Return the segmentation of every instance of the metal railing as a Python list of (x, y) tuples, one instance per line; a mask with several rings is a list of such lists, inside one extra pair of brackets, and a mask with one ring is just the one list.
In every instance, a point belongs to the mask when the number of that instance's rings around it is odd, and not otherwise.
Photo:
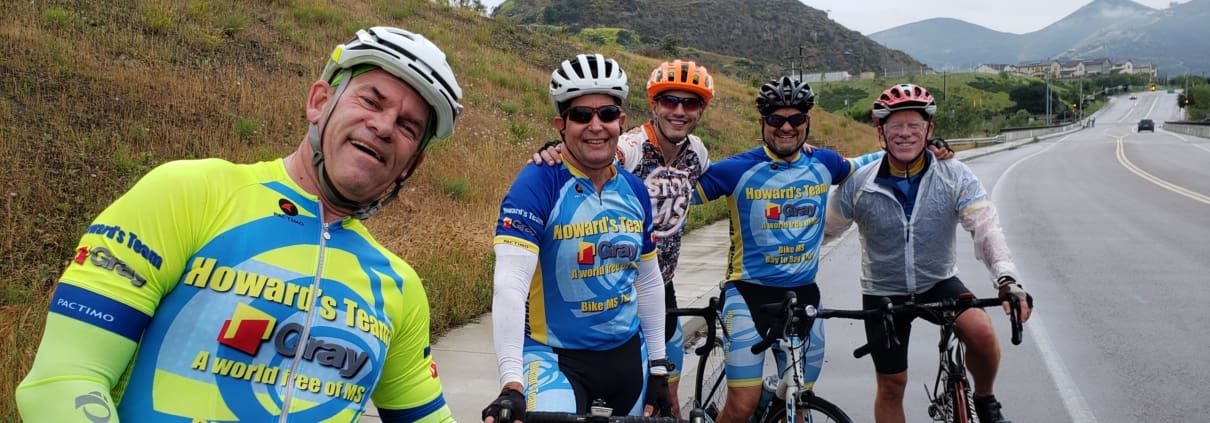
[(946, 142), (952, 146), (961, 145), (972, 145), (972, 148), (977, 148), (982, 146), (1005, 143), (1006, 138), (1003, 134), (992, 137), (980, 138), (968, 138), (946, 139)]

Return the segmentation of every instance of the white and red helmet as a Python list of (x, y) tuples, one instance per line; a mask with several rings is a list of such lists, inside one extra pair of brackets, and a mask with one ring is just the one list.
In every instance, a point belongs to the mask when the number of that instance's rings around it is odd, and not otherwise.
[(873, 124), (877, 126), (892, 113), (901, 110), (920, 110), (930, 122), (937, 109), (936, 100), (925, 88), (914, 84), (906, 83), (892, 86), (886, 90), (872, 104), (872, 116)]

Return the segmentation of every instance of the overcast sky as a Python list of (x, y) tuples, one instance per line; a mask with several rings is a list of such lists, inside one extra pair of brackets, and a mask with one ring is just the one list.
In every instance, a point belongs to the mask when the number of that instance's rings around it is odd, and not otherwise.
[[(1035, 31), (1059, 20), (1092, 1), (1090, 0), (866, 0), (800, 0), (811, 7), (829, 12), (831, 19), (848, 28), (866, 35), (905, 24), (937, 17), (946, 17), (958, 19), (999, 31), (1019, 34)], [(1171, 0), (1133, 0), (1137, 3), (1157, 9), (1167, 8)], [(481, 0), (486, 7), (493, 8), (504, 0)], [(1184, 3), (1190, 0), (1177, 0), (1176, 3)]]
[[(895, 0), (801, 0), (812, 8), (828, 11), (830, 18), (842, 25), (866, 35), (905, 24), (938, 17), (954, 18), (998, 31), (1021, 34), (1036, 31), (1063, 18), (1091, 2), (1091, 0), (915, 0), (908, 1)], [(1133, 0), (1137, 3), (1156, 9), (1167, 8), (1173, 0)], [(1189, 0), (1179, 0), (1174, 3), (1184, 3)]]

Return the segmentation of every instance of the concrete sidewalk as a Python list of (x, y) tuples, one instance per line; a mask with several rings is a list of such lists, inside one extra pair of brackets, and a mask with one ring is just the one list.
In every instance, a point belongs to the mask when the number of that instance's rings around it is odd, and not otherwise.
[[(480, 421), (481, 410), (499, 394), (500, 386), (492, 337), (491, 312), (477, 321), (455, 329), (433, 343), (433, 354), (438, 366), (444, 389), (444, 396), (456, 420), (464, 423)], [(682, 250), (675, 281), (679, 307), (700, 307), (705, 305), (710, 297), (718, 294), (719, 282), (723, 275), (729, 244), (728, 221), (723, 220), (695, 230), (685, 235), (682, 240)], [(955, 158), (966, 160), (1018, 147), (1039, 140), (1034, 138), (958, 152)], [(362, 418), (361, 422), (381, 422), (372, 406)], [(821, 249), (819, 256), (821, 260), (828, 255), (837, 240), (828, 240)], [(684, 368), (691, 372), (695, 367), (696, 357), (687, 352)], [(692, 384), (682, 384), (680, 399), (684, 403), (692, 391)], [(684, 321), (685, 333), (692, 333), (700, 323), (700, 317), (696, 321)], [(1074, 130), (1039, 138), (1043, 139), (1067, 135)], [(683, 380), (692, 381), (692, 373), (682, 374)]]

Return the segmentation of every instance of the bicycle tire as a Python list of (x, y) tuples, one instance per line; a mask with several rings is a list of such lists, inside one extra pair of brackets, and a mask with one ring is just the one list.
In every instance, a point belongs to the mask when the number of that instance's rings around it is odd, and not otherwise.
[(705, 354), (699, 357), (696, 379), (696, 396), (695, 401), (698, 407), (704, 410), (711, 420), (716, 419), (726, 400), (727, 388), (725, 370), (725, 352), (723, 343), (721, 339), (715, 339), (713, 344)]
[[(814, 423), (853, 423), (852, 419), (838, 406), (814, 394), (810, 394), (805, 399), (806, 403), (804, 409), (799, 410), (803, 417), (803, 422)], [(760, 423), (778, 423), (786, 421), (786, 413), (784, 409), (780, 407), (776, 410), (766, 414), (766, 418), (762, 419)], [(782, 401), (775, 401), (772, 405), (783, 405)]]
[(964, 380), (956, 379), (948, 386), (951, 392), (947, 392), (947, 401), (951, 402), (951, 409), (950, 421), (953, 423), (970, 423), (978, 421), (974, 414), (971, 392)]

